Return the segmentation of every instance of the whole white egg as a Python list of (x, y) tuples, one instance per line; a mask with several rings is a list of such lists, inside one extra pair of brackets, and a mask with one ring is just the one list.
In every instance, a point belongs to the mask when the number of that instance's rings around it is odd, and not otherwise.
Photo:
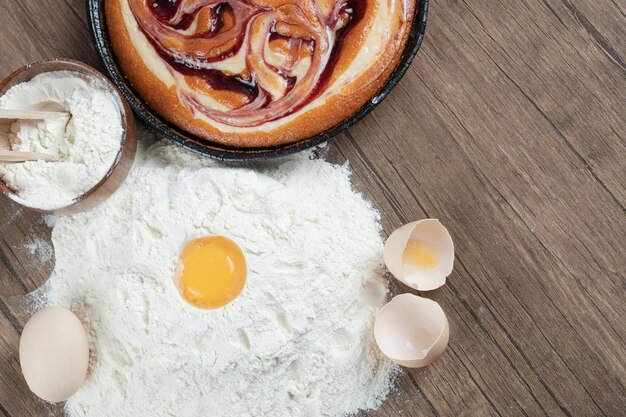
[(83, 383), (87, 374), (89, 362), (89, 350), (87, 337), (81, 321), (70, 310), (60, 307), (47, 307), (34, 314), (24, 327), (20, 340), (19, 355), (22, 372), (27, 383), (32, 392), (46, 401), (53, 402), (65, 401), (77, 391)]

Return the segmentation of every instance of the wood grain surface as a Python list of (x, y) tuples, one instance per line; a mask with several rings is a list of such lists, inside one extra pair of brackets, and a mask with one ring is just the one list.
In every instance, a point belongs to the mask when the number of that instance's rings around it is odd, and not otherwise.
[[(370, 116), (341, 136), (330, 146), (329, 159), (338, 162), (351, 161), (355, 184), (381, 211), (386, 234), (405, 222), (429, 216), (439, 218), (451, 230), (457, 249), (456, 267), (447, 286), (428, 294), (447, 311), (451, 327), (451, 341), (444, 357), (428, 369), (403, 372), (397, 388), (380, 410), (362, 415), (427, 417), (434, 416), (626, 416), (626, 4), (618, 0), (433, 0), (426, 37), (418, 57), (398, 87)], [(46, 219), (0, 198), (0, 416), (43, 416), (56, 409), (34, 398), (21, 378), (17, 354), (19, 335), (26, 318), (21, 311), (20, 296), (41, 286), (55, 264)], [(0, 17), (0, 78), (28, 62), (55, 57), (73, 58), (100, 67), (87, 30), (83, 0), (4, 0)], [(407, 291), (394, 283), (394, 291)]]

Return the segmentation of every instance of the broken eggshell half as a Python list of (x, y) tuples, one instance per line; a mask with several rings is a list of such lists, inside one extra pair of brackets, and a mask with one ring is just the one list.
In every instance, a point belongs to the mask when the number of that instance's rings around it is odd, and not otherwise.
[(394, 231), (386, 241), (384, 249), (384, 260), (388, 269), (395, 278), (412, 288), (423, 291), (435, 290), (445, 284), (447, 276), (452, 273), (454, 261), (454, 245), (448, 230), (436, 219), (426, 219), (407, 224)]
[(375, 340), (383, 354), (396, 363), (402, 366), (412, 368), (419, 368), (427, 366), (440, 357), (446, 349), (449, 338), (449, 330), (447, 318), (443, 310), (439, 304), (429, 299), (409, 294), (403, 294), (395, 297), (378, 312), (374, 328)]

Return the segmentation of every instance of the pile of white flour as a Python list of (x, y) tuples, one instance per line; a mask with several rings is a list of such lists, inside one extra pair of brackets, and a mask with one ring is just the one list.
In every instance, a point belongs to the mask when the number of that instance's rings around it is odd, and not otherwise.
[(75, 72), (59, 71), (41, 74), (29, 81), (16, 85), (0, 98), (0, 108), (18, 110), (63, 111), (71, 113), (71, 117), (64, 117), (43, 121), (33, 121), (23, 120), (13, 123), (9, 136), (12, 149), (16, 151), (36, 152), (50, 154), (57, 158), (56, 162), (34, 161), (16, 164), (0, 164), (0, 178), (19, 195), (25, 205), (43, 209), (51, 209), (67, 205), (97, 184), (105, 175), (112, 165), (118, 153), (123, 132), (120, 110), (112, 93), (102, 82)]
[[(159, 141), (141, 156), (128, 181), (110, 200), (88, 213), (60, 219), (52, 233), (57, 263), (51, 278), (41, 292), (43, 303), (66, 306), (82, 311), (91, 329), (94, 350), (91, 372), (84, 386), (65, 405), (69, 417), (170, 416), (263, 416), (274, 417), (341, 416), (377, 407), (388, 393), (393, 365), (380, 354), (372, 336), (375, 313), (385, 300), (386, 286), (379, 269), (382, 247), (378, 214), (351, 186), (348, 168), (299, 155), (284, 163), (252, 169), (223, 167)], [(223, 309), (199, 311), (183, 302), (172, 280), (178, 254), (185, 240), (206, 235), (224, 235), (236, 241), (245, 253), (249, 269), (248, 280), (242, 294)]]

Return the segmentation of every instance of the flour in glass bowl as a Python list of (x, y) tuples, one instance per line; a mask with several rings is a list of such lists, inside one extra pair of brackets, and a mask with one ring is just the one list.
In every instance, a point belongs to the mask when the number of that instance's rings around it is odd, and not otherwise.
[[(300, 155), (281, 163), (256, 167), (224, 167), (160, 141), (144, 152), (123, 187), (102, 205), (87, 213), (61, 218), (52, 232), (57, 266), (47, 284), (32, 299), (43, 305), (68, 306), (85, 318), (93, 343), (93, 362), (86, 383), (64, 406), (69, 417), (169, 416), (184, 417), (256, 416), (289, 417), (343, 416), (378, 407), (389, 391), (394, 366), (379, 351), (372, 336), (375, 313), (384, 302), (387, 287), (380, 271), (382, 246), (378, 213), (351, 186), (348, 168)], [(180, 249), (187, 240), (208, 235), (224, 235), (236, 241), (246, 255), (249, 272), (245, 289), (239, 297), (223, 308), (208, 311), (196, 310), (182, 300), (172, 280)]]
[(119, 151), (123, 133), (121, 114), (112, 91), (99, 80), (76, 72), (66, 71), (57, 71), (41, 74), (8, 90), (0, 99), (0, 108), (16, 110), (64, 111), (70, 113), (72, 117), (64, 117), (43, 121), (23, 120), (13, 123), (9, 136), (12, 149), (16, 151), (35, 152), (50, 154), (57, 158), (56, 162), (33, 161), (15, 164), (0, 164), (0, 179), (19, 196), (24, 205), (44, 209), (51, 209), (66, 206), (92, 188), (103, 178), (111, 167)]

